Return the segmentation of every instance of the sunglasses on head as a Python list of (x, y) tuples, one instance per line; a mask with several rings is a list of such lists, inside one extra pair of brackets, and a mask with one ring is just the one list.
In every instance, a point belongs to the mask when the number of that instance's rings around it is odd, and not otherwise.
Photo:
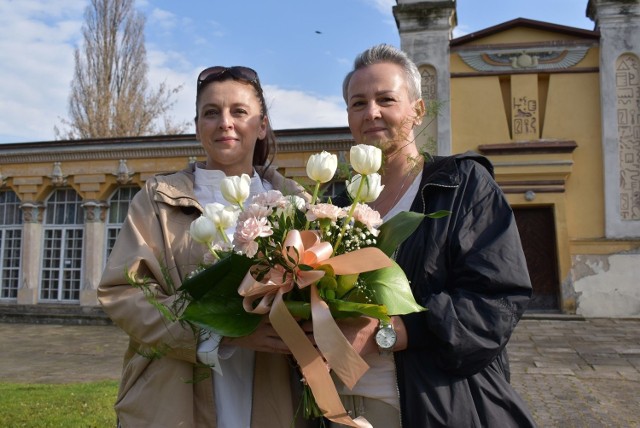
[(255, 84), (259, 84), (258, 75), (253, 69), (242, 66), (234, 66), (230, 67), (220, 66), (213, 66), (204, 70), (199, 74), (197, 82), (199, 88), (203, 82), (215, 80), (221, 77), (226, 73), (227, 73), (235, 79), (243, 80), (255, 85)]

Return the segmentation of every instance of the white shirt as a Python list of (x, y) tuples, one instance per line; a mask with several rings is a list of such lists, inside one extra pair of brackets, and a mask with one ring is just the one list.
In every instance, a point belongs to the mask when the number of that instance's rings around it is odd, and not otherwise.
[[(399, 395), (397, 387), (397, 383), (394, 358), (392, 354), (380, 355), (376, 353), (372, 353), (363, 357), (369, 366), (369, 370), (361, 377), (351, 391), (338, 380), (337, 387), (340, 394), (345, 395), (356, 395), (380, 400), (400, 410)], [(400, 212), (405, 211), (409, 211), (414, 200), (417, 195), (422, 176), (422, 174), (418, 174), (411, 185), (400, 199), (382, 219), (387, 221)]]
[[(238, 347), (227, 347), (219, 350), (218, 345), (222, 337), (217, 335), (212, 335), (211, 339), (201, 341), (198, 345), (198, 358), (202, 361), (213, 365), (212, 369), (218, 428), (250, 428), (251, 418), (252, 396), (255, 351)], [(209, 170), (196, 167), (195, 172), (194, 195), (203, 207), (209, 203), (217, 202), (227, 206), (231, 204), (223, 198), (220, 188), (220, 182), (225, 176), (224, 172), (217, 170)], [(262, 181), (258, 174), (254, 171), (250, 187), (250, 196), (273, 189), (271, 184)], [(232, 240), (235, 227), (226, 230), (227, 236)]]

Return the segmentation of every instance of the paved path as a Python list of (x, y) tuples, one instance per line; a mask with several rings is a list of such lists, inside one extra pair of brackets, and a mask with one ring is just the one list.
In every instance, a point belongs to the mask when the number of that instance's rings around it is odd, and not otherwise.
[[(529, 404), (533, 415), (540, 427), (640, 427), (640, 320), (593, 319), (589, 320), (555, 320), (526, 318), (519, 324), (509, 345), (513, 385)], [(90, 381), (119, 378), (122, 354), (127, 342), (125, 335), (114, 326), (85, 326), (0, 323), (0, 382), (62, 383)]]

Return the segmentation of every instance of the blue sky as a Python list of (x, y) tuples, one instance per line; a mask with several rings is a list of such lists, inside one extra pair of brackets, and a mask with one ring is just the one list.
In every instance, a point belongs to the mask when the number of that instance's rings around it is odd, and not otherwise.
[[(211, 65), (247, 65), (257, 70), (264, 86), (274, 128), (279, 129), (346, 125), (346, 114), (341, 96), (341, 83), (356, 54), (375, 44), (384, 42), (399, 46), (399, 38), (392, 11), (395, 0), (234, 0), (136, 0), (136, 6), (146, 17), (146, 37), (150, 85), (155, 87), (164, 81), (171, 88), (181, 88), (174, 98), (176, 102), (170, 114), (174, 121), (191, 121), (194, 111), (195, 78), (200, 70)], [(81, 43), (81, 29), (87, 0), (0, 0), (0, 143), (54, 140), (54, 128), (67, 114), (67, 100), (73, 72), (73, 49)], [(453, 34), (457, 37), (520, 17), (592, 30), (595, 26), (585, 15), (588, 0), (457, 0), (458, 26)]]

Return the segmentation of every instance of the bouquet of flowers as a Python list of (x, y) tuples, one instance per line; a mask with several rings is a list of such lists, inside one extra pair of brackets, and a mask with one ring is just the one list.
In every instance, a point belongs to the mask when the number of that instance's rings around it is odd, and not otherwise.
[[(337, 318), (366, 315), (388, 323), (390, 316), (425, 310), (415, 302), (404, 272), (391, 258), (398, 245), (415, 230), (425, 215), (405, 211), (383, 224), (379, 213), (366, 205), (378, 197), (383, 188), (378, 170), (382, 161), (382, 152), (374, 146), (358, 145), (351, 148), (350, 163), (357, 174), (347, 181), (347, 190), (352, 200), (351, 207), (344, 208), (318, 201), (319, 187), (333, 178), (337, 167), (337, 156), (324, 152), (312, 155), (307, 164), (307, 174), (316, 184), (310, 201), (274, 190), (253, 196), (247, 205), (250, 177), (226, 177), (221, 186), (222, 194), (231, 205), (207, 204), (203, 215), (192, 223), (190, 233), (193, 239), (206, 245), (208, 249), (203, 267), (187, 278), (178, 291), (187, 304), (179, 319), (226, 337), (238, 337), (251, 334), (266, 315), (299, 364), (312, 404), (305, 407), (305, 416), (323, 416), (335, 422), (357, 427), (359, 423), (347, 416), (338, 396), (327, 366), (351, 389), (369, 367), (342, 334), (335, 322)], [(308, 339), (298, 323), (299, 319), (312, 321), (316, 348)], [(236, 225), (232, 241), (227, 236), (224, 230)], [(437, 218), (449, 212), (436, 212), (426, 216)]]

